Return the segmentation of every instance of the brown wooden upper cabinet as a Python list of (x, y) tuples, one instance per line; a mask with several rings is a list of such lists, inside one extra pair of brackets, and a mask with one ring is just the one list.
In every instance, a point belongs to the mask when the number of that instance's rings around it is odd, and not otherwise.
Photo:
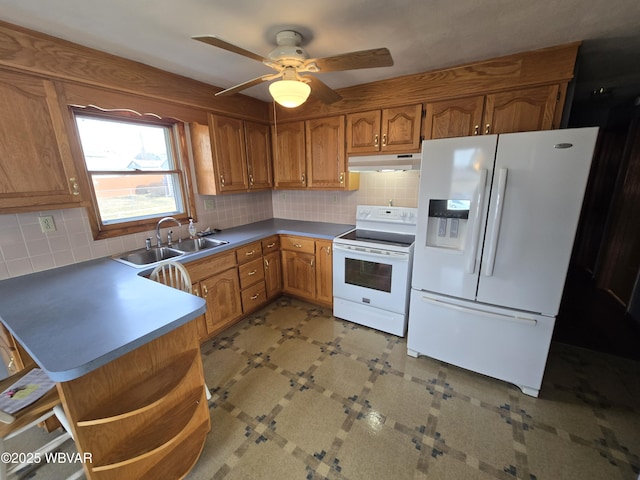
[(423, 135), (425, 139), (432, 139), (485, 134), (494, 134), (541, 130), (559, 128), (554, 123), (558, 117), (557, 110), (561, 96), (560, 85), (550, 85), (509, 91), (486, 95), (439, 101), (425, 104), (426, 117), (423, 126)]
[(415, 152), (420, 150), (420, 140), (422, 109), (422, 104), (413, 105), (355, 113), (347, 115), (347, 153), (352, 154), (389, 153)]
[(346, 161), (345, 148), (345, 120), (343, 115), (309, 120), (305, 122), (306, 152), (307, 183), (309, 188), (332, 189), (348, 189), (349, 177)]
[(281, 124), (277, 123), (272, 127), (273, 151), (274, 181), (275, 188), (288, 189), (303, 189), (307, 187), (305, 149), (305, 126), (304, 121), (299, 121)]
[(67, 207), (79, 206), (81, 200), (75, 168), (63, 116), (64, 102), (59, 101), (59, 95), (53, 82), (29, 75), (0, 71), (0, 103), (2, 110), (0, 117), (0, 131), (3, 132), (0, 144), (0, 158), (2, 175), (0, 175), (0, 213), (42, 208)]
[(272, 188), (269, 126), (232, 117), (208, 114), (209, 125), (190, 123), (190, 129), (198, 189), (198, 194), (211, 195)]
[(345, 151), (345, 116), (339, 115), (310, 120), (278, 124), (273, 127), (274, 175), (275, 188), (284, 189), (352, 190), (359, 188), (359, 176), (355, 174), (348, 174)]

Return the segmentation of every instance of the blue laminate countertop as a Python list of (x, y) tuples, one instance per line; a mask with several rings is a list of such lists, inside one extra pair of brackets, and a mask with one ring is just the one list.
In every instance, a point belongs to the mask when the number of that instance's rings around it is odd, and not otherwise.
[[(56, 383), (73, 380), (171, 331), (204, 313), (207, 305), (203, 299), (149, 280), (140, 275), (148, 270), (136, 269), (107, 257), (0, 281), (0, 319), (36, 362)], [(271, 219), (225, 230), (214, 236), (230, 243), (224, 247), (198, 252), (183, 259), (189, 261), (230, 249), (275, 234), (291, 234), (329, 239), (353, 228), (351, 225), (278, 219)]]

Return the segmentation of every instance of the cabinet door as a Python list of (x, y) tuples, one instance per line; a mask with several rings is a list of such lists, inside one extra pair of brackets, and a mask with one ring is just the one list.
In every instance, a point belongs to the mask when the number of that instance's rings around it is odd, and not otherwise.
[(220, 193), (244, 191), (248, 189), (248, 185), (245, 142), (242, 120), (234, 118), (209, 114), (209, 120), (213, 139), (214, 161), (217, 176), (216, 180)]
[(380, 151), (384, 152), (405, 152), (409, 151), (416, 152), (420, 150), (420, 141), (422, 110), (421, 104), (392, 108), (382, 110), (382, 120), (381, 131), (382, 135)]
[(346, 124), (347, 153), (365, 153), (378, 152), (380, 149), (381, 110), (375, 110), (373, 111), (361, 112), (347, 115)]
[(425, 106), (426, 115), (424, 120), (423, 133), (425, 139), (435, 139), (477, 135), (481, 133), (481, 128), (484, 100), (484, 96), (471, 97), (428, 103)]
[(347, 175), (345, 152), (345, 121), (343, 116), (335, 116), (305, 121), (306, 133), (306, 155), (307, 161), (306, 168), (308, 176), (307, 183), (309, 188), (330, 189), (340, 189), (345, 188)]
[(331, 240), (316, 240), (316, 297), (317, 301), (331, 306), (333, 302), (333, 290), (332, 286), (333, 280), (332, 269), (333, 265), (332, 244)]
[(265, 255), (263, 259), (264, 261), (264, 272), (267, 298), (271, 298), (277, 296), (282, 290), (282, 263), (279, 251), (274, 251)]
[(219, 193), (219, 182), (213, 159), (212, 146), (209, 125), (204, 125), (193, 122), (189, 124), (190, 137), (192, 149), (198, 194), (203, 195), (215, 195)]
[(551, 129), (559, 96), (559, 85), (544, 86), (486, 95), (486, 101), (483, 134), (494, 134), (543, 130)]
[(315, 256), (311, 254), (282, 250), (282, 259), (283, 291), (312, 301), (315, 300)]
[(0, 213), (4, 213), (63, 205), (74, 206), (80, 203), (81, 199), (78, 191), (77, 176), (64, 123), (63, 113), (54, 84), (49, 81), (34, 77), (0, 71), (0, 103), (2, 110), (0, 117), (0, 132), (2, 132), (0, 144), (0, 198), (1, 202)]
[(210, 334), (221, 330), (227, 325), (242, 315), (242, 308), (239, 283), (237, 269), (233, 268), (226, 271), (203, 280), (200, 283), (200, 293), (207, 303), (206, 319), (207, 325), (207, 329)]
[(274, 125), (272, 133), (273, 143), (273, 150), (274, 180), (275, 188), (290, 189), (306, 188), (305, 137), (305, 130), (304, 121), (279, 124)]
[(249, 189), (254, 190), (269, 189), (273, 187), (272, 172), (271, 145), (270, 140), (269, 125), (245, 121), (244, 128), (246, 142), (246, 146), (248, 181)]

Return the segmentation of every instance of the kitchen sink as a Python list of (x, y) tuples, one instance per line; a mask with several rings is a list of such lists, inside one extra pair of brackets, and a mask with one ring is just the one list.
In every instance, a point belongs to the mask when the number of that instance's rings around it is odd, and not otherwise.
[(165, 247), (155, 247), (148, 249), (144, 248), (124, 253), (113, 257), (117, 260), (136, 266), (144, 266), (172, 258), (182, 256), (185, 252), (173, 248)]
[(180, 242), (172, 245), (172, 248), (181, 252), (188, 253), (198, 252), (199, 251), (217, 247), (229, 243), (226, 241), (208, 238), (194, 238), (192, 239), (183, 240)]

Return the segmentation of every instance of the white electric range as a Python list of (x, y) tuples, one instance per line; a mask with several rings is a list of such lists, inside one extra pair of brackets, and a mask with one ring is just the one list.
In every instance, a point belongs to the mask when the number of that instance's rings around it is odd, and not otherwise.
[(416, 228), (417, 208), (402, 207), (359, 205), (356, 212), (356, 228), (335, 238), (333, 242), (333, 270), (334, 316), (346, 320), (399, 336), (405, 336), (407, 324), (412, 262)]

